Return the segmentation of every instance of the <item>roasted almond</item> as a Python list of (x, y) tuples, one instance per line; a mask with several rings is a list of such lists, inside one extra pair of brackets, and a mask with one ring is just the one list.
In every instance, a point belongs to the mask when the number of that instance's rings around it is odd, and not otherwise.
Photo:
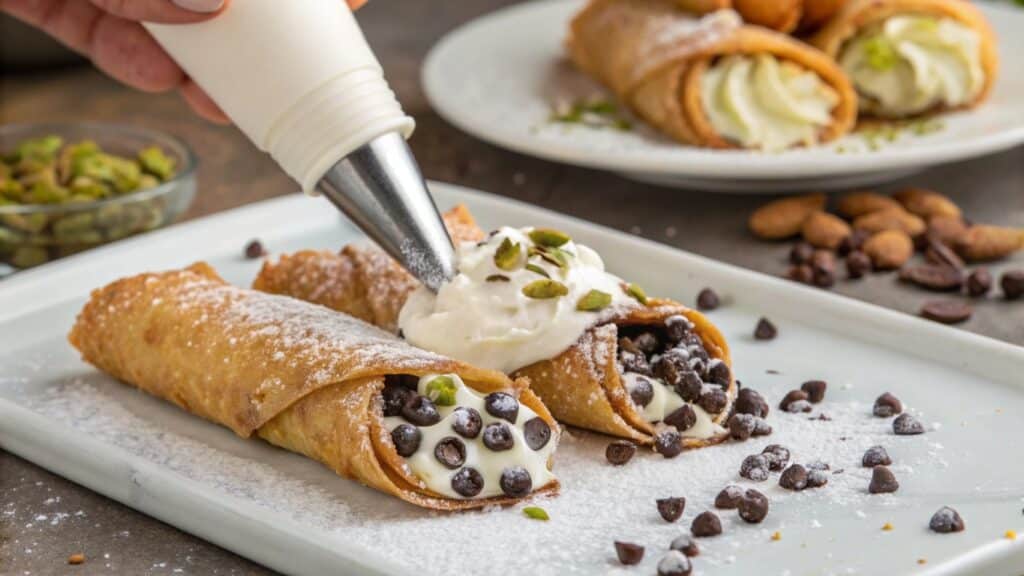
[(957, 239), (954, 245), (957, 253), (965, 259), (973, 262), (999, 260), (1010, 255), (1024, 247), (1024, 230), (1013, 228), (985, 225), (973, 225)]
[(948, 246), (953, 246), (966, 231), (968, 227), (961, 217), (949, 216), (934, 216), (928, 219), (927, 231), (930, 236)]
[(808, 217), (802, 227), (803, 238), (814, 247), (830, 250), (836, 250), (845, 237), (851, 234), (852, 230), (846, 222), (837, 216), (824, 212), (815, 212)]
[(788, 238), (799, 234), (805, 221), (814, 213), (823, 210), (826, 200), (825, 195), (819, 193), (801, 196), (785, 198), (771, 202), (760, 207), (751, 215), (748, 221), (748, 226), (752, 233), (759, 238), (772, 240)]
[(894, 194), (893, 197), (909, 212), (924, 218), (939, 216), (961, 218), (962, 214), (960, 208), (950, 199), (946, 196), (934, 191), (920, 188), (908, 188)]
[(888, 230), (899, 230), (912, 237), (920, 235), (926, 231), (926, 224), (921, 218), (902, 209), (902, 208), (885, 210), (862, 215), (854, 220), (853, 225), (855, 229), (876, 233)]
[(871, 191), (861, 191), (847, 194), (841, 197), (838, 202), (837, 210), (843, 216), (849, 219), (854, 219), (863, 215), (884, 210), (897, 208), (903, 208), (896, 200), (887, 196)]
[(913, 242), (909, 235), (901, 230), (885, 230), (875, 234), (866, 241), (862, 249), (870, 258), (875, 269), (880, 270), (889, 270), (899, 268), (910, 259), (914, 251)]

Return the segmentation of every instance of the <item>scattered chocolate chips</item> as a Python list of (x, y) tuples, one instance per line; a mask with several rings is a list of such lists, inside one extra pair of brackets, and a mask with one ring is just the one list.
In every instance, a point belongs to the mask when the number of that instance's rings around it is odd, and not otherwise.
[(766, 318), (761, 317), (759, 320), (755, 328), (754, 335), (755, 339), (764, 341), (771, 340), (777, 337), (778, 332), (776, 326)]
[(779, 471), (784, 469), (790, 460), (790, 451), (782, 445), (774, 444), (766, 446), (761, 453), (766, 457), (770, 471)]
[(789, 259), (792, 264), (797, 265), (805, 264), (809, 263), (815, 251), (814, 247), (806, 242), (802, 241), (795, 244), (792, 248), (789, 255)]
[(860, 229), (856, 229), (851, 233), (842, 239), (837, 249), (840, 256), (847, 256), (856, 251), (860, 251), (865, 241), (870, 237), (870, 233), (865, 230)]
[(630, 398), (636, 406), (645, 407), (653, 400), (654, 390), (652, 383), (642, 376), (636, 376), (629, 388)]
[(385, 387), (382, 392), (383, 408), (383, 415), (387, 417), (401, 416), (403, 406), (415, 395), (415, 392), (400, 386), (395, 385)]
[(690, 429), (696, 423), (697, 417), (695, 412), (690, 405), (685, 404), (665, 417), (663, 421), (666, 425), (674, 426), (678, 431), (682, 432)]
[(728, 395), (723, 389), (716, 387), (703, 390), (698, 401), (700, 407), (710, 414), (720, 414), (728, 404)]
[(760, 523), (767, 515), (769, 508), (769, 502), (767, 497), (759, 491), (752, 489), (748, 489), (744, 493), (738, 505), (738, 513), (741, 519), (749, 523)]
[(923, 434), (925, 431), (923, 424), (912, 415), (908, 413), (903, 413), (893, 421), (893, 430), (896, 435), (914, 435)]
[(753, 436), (757, 437), (769, 435), (772, 433), (772, 427), (764, 420), (760, 418), (755, 418), (755, 427), (753, 432)]
[(697, 297), (696, 303), (699, 310), (706, 311), (711, 311), (717, 309), (720, 305), (720, 299), (716, 292), (709, 288), (705, 288), (700, 291)]
[(468, 439), (474, 439), (479, 435), (482, 428), (482, 417), (476, 409), (469, 407), (458, 407), (453, 412), (452, 427), (455, 432), (461, 436)]
[(689, 576), (692, 572), (692, 566), (688, 557), (680, 551), (671, 550), (662, 557), (657, 566), (657, 572), (658, 576)]
[(966, 528), (963, 520), (957, 511), (947, 506), (944, 506), (936, 511), (931, 518), (929, 524), (929, 528), (933, 531), (939, 533), (946, 533), (961, 532)]
[(812, 284), (814, 280), (814, 272), (810, 265), (804, 264), (790, 267), (787, 273), (787, 277), (792, 280), (804, 284)]
[(411, 456), (418, 450), (422, 437), (420, 430), (416, 427), (409, 424), (400, 424), (391, 432), (392, 441), (398, 454), (403, 457), (407, 457)]
[(751, 455), (746, 457), (741, 464), (739, 475), (744, 478), (758, 482), (767, 480), (770, 468), (768, 457), (762, 453), (757, 455)]
[(755, 417), (748, 414), (735, 413), (729, 418), (728, 425), (730, 435), (734, 440), (743, 441), (749, 439), (754, 433), (756, 426)]
[(993, 279), (990, 273), (986, 268), (982, 267), (975, 270), (967, 277), (966, 285), (968, 295), (972, 297), (982, 297), (987, 295), (991, 290), (993, 283)]
[(257, 239), (252, 239), (245, 247), (244, 254), (247, 259), (256, 259), (265, 256), (267, 253), (262, 243)]
[(808, 469), (806, 487), (809, 488), (815, 488), (825, 486), (828, 482), (828, 476), (823, 470)]
[(1010, 300), (1016, 300), (1024, 296), (1024, 270), (1011, 270), (1003, 273), (1000, 280), (1000, 285), (1002, 289), (1005, 299)]
[(792, 390), (787, 393), (779, 404), (779, 408), (784, 411), (792, 413), (803, 412), (810, 412), (813, 408), (808, 400), (809, 396), (808, 393), (802, 390)]
[(550, 426), (541, 417), (536, 417), (527, 421), (524, 425), (524, 435), (527, 445), (533, 450), (539, 450), (545, 446), (551, 438), (552, 432)]
[(699, 555), (699, 548), (696, 542), (690, 534), (682, 534), (671, 541), (669, 549), (681, 552), (688, 557), (694, 557)]
[(945, 324), (956, 324), (969, 320), (973, 313), (973, 308), (968, 304), (964, 302), (951, 300), (936, 300), (927, 302), (921, 307), (920, 315), (924, 318)]
[(803, 383), (801, 386), (801, 390), (807, 394), (807, 400), (812, 403), (821, 403), (824, 399), (827, 387), (827, 382), (820, 380), (812, 380)]
[(642, 561), (645, 551), (644, 547), (637, 544), (626, 542), (615, 541), (614, 545), (619, 562), (624, 565), (635, 565)]
[(695, 517), (691, 525), (691, 533), (696, 537), (708, 537), (718, 535), (722, 533), (722, 527), (719, 517), (711, 511), (705, 511)]
[(756, 417), (761, 418), (767, 417), (770, 411), (768, 403), (756, 390), (749, 388), (743, 388), (738, 393), (735, 405), (736, 413), (749, 414)]
[(876, 466), (886, 466), (891, 465), (892, 461), (884, 447), (877, 445), (867, 449), (862, 458), (862, 466), (872, 468)]
[(471, 467), (465, 467), (460, 470), (452, 477), (451, 484), (453, 490), (461, 496), (469, 498), (475, 496), (481, 492), (484, 486), (484, 480), (481, 474), (475, 469)]
[(415, 395), (408, 400), (402, 407), (401, 414), (404, 418), (413, 424), (420, 426), (430, 426), (436, 424), (441, 421), (441, 416), (433, 402), (425, 396), (421, 395)]
[(658, 432), (655, 437), (655, 441), (654, 450), (666, 458), (673, 458), (679, 455), (683, 450), (682, 437), (678, 432), (671, 428)]
[(899, 484), (892, 472), (885, 466), (880, 465), (872, 468), (872, 477), (868, 489), (870, 494), (889, 493), (895, 492), (899, 489)]
[(715, 499), (714, 504), (715, 508), (724, 509), (734, 509), (738, 507), (739, 503), (743, 496), (743, 489), (735, 485), (728, 485), (719, 492)]
[(494, 392), (486, 396), (484, 400), (485, 406), (485, 410), (492, 416), (506, 420), (512, 424), (516, 421), (519, 409), (519, 401), (513, 396), (503, 392)]
[(511, 449), (514, 443), (514, 438), (510, 427), (503, 422), (498, 422), (489, 424), (483, 429), (483, 442), (486, 447), (494, 451), (503, 451)]
[(794, 464), (784, 470), (780, 476), (779, 485), (783, 488), (790, 490), (797, 491), (803, 490), (807, 485), (808, 472), (802, 465)]
[(832, 252), (825, 250), (816, 250), (811, 259), (812, 277), (813, 284), (819, 287), (826, 288), (833, 286), (835, 282), (835, 258)]
[(630, 461), (638, 449), (635, 444), (626, 440), (617, 440), (610, 442), (606, 448), (605, 455), (608, 462), (613, 465), (618, 466), (624, 465)]
[(896, 397), (890, 393), (886, 392), (879, 396), (875, 401), (873, 408), (873, 414), (878, 417), (886, 418), (903, 412), (903, 407), (901, 401)]
[(958, 290), (962, 287), (964, 280), (961, 270), (945, 265), (927, 264), (921, 265), (910, 265), (902, 267), (899, 274), (900, 280), (911, 283), (923, 288), (934, 291), (953, 291)]
[(657, 499), (656, 502), (657, 509), (661, 517), (667, 522), (675, 522), (680, 518), (685, 508), (686, 501), (684, 497), (668, 497), (670, 498)]
[(855, 250), (850, 252), (846, 257), (846, 266), (848, 278), (853, 279), (860, 279), (872, 270), (872, 262), (869, 256), (865, 253), (859, 250)]
[(532, 479), (528, 471), (524, 468), (520, 466), (513, 466), (503, 470), (499, 483), (502, 490), (505, 494), (511, 497), (518, 498), (528, 495), (532, 490)]
[(466, 455), (466, 448), (464, 443), (456, 437), (449, 436), (444, 438), (437, 443), (434, 452), (435, 458), (444, 466), (450, 469), (456, 469), (460, 467), (465, 463)]

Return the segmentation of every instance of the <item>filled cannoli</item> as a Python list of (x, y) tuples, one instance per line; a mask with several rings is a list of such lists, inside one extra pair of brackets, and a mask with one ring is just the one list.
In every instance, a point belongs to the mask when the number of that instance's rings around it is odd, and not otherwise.
[(549, 467), (559, 436), (556, 422), (523, 380), (512, 381), (499, 372), (480, 369), (419, 349), (376, 327), (317, 305), (228, 285), (203, 263), (188, 269), (126, 278), (94, 291), (68, 337), (86, 361), (116, 378), (247, 437), (255, 434), (271, 443), (322, 462), (340, 475), (426, 508), (453, 510), (509, 503), (535, 493), (557, 491), (558, 484)]
[[(554, 230), (501, 228), (482, 241), (458, 244), (460, 273), (435, 295), (410, 279), (395, 283), (396, 265), (380, 253), (376, 259), (365, 256), (372, 248), (345, 249), (340, 253), (299, 253), (266, 263), (255, 282), (257, 289), (303, 298), (344, 312), (376, 310), (370, 314), (377, 325), (399, 330), (411, 343), (473, 364), (529, 378), (532, 388), (559, 421), (652, 445), (669, 456), (682, 449), (707, 445), (725, 439), (723, 425), (736, 392), (728, 347), (720, 332), (700, 313), (672, 301), (647, 299), (639, 288), (606, 272), (598, 254)], [(362, 295), (384, 292), (397, 300), (386, 306), (373, 306)], [(317, 290), (300, 278), (317, 278)], [(349, 270), (347, 274), (332, 274), (328, 270)]]
[(904, 118), (975, 106), (989, 95), (998, 71), (998, 60), (995, 36), (981, 12), (969, 2), (958, 0), (850, 0), (809, 41), (836, 59), (850, 77), (860, 97), (860, 109), (862, 113), (882, 118)]
[(672, 0), (591, 0), (572, 20), (567, 41), (568, 56), (577, 67), (609, 88), (618, 98), (649, 123), (678, 141), (702, 147), (756, 149), (775, 151), (830, 141), (847, 133), (856, 121), (857, 97), (841, 68), (824, 53), (787, 35), (757, 26), (744, 25), (735, 11), (722, 10), (699, 17), (680, 9)]

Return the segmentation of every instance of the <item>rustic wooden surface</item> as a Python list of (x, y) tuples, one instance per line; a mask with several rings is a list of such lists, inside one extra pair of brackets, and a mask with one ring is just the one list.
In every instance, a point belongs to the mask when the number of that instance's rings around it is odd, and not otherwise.
[[(446, 30), (508, 2), (500, 0), (452, 0), (428, 3), (419, 0), (373, 0), (358, 16), (406, 110), (418, 119), (419, 127), (411, 143), (427, 177), (494, 192), (638, 234), (674, 246), (771, 274), (783, 273), (788, 246), (757, 243), (744, 232), (745, 217), (764, 199), (662, 189), (625, 180), (602, 172), (559, 165), (501, 150), (457, 131), (430, 111), (419, 84), (419, 66), (427, 50)], [(268, 570), (64, 480), (0, 450), (0, 574), (270, 574)], [(193, 117), (175, 95), (151, 96), (121, 87), (86, 67), (26, 75), (0, 75), (0, 118), (1, 122), (68, 121), (117, 121), (165, 130), (188, 140), (202, 161), (199, 173), (200, 194), (186, 217), (197, 217), (293, 191), (295, 187), (270, 159), (257, 151), (236, 129), (211, 126)], [(953, 196), (974, 220), (1024, 227), (1024, 147), (987, 158), (940, 167), (900, 183), (933, 187)], [(879, 275), (858, 283), (841, 282), (836, 292), (914, 314), (928, 294), (899, 285), (892, 275)], [(1024, 303), (1010, 304), (994, 299), (979, 304), (976, 316), (962, 328), (1024, 346)], [(74, 570), (66, 566), (67, 556), (84, 551), (89, 561)], [(1008, 265), (1024, 266), (1020, 257)]]

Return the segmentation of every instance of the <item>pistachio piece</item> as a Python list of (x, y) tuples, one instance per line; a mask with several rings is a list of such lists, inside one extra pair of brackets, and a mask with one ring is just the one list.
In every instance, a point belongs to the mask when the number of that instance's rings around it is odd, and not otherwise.
[(152, 146), (141, 150), (138, 154), (138, 159), (144, 171), (158, 178), (162, 181), (166, 181), (174, 175), (175, 159), (167, 155), (158, 146)]
[(513, 243), (507, 236), (499, 246), (495, 253), (494, 260), (496, 266), (500, 269), (510, 271), (515, 269), (519, 260), (521, 252), (521, 246), (517, 243)]
[(644, 290), (638, 285), (634, 283), (630, 283), (623, 286), (623, 289), (625, 293), (635, 299), (642, 304), (646, 305), (648, 302), (648, 298)]
[(494, 274), (486, 277), (485, 280), (487, 282), (510, 282), (510, 277), (500, 274)]
[(426, 389), (427, 396), (437, 405), (444, 406), (451, 406), (456, 404), (456, 386), (453, 379), (450, 376), (445, 375), (438, 376), (433, 379), (427, 384)]
[(544, 269), (537, 265), (530, 263), (525, 264), (525, 269), (540, 275), (546, 278), (550, 278), (550, 275)]
[(529, 233), (530, 239), (539, 246), (556, 248), (568, 243), (571, 239), (568, 235), (558, 230), (547, 228), (536, 228)]
[(25, 140), (18, 145), (15, 151), (15, 156), (18, 161), (30, 160), (47, 163), (54, 161), (58, 151), (63, 144), (63, 140), (59, 137), (54, 135), (39, 137)]
[(16, 268), (29, 268), (43, 264), (47, 262), (49, 258), (47, 250), (44, 247), (25, 245), (16, 249), (10, 259), (10, 264)]
[(543, 508), (535, 506), (529, 506), (523, 508), (523, 514), (530, 518), (537, 520), (546, 521), (550, 519), (549, 515)]
[(582, 311), (598, 311), (603, 309), (610, 305), (612, 301), (612, 295), (596, 289), (592, 289), (579, 299), (577, 306), (577, 310)]
[(546, 279), (531, 282), (522, 288), (522, 293), (526, 296), (533, 299), (548, 299), (557, 298), (568, 294), (568, 288), (563, 284), (554, 280)]

